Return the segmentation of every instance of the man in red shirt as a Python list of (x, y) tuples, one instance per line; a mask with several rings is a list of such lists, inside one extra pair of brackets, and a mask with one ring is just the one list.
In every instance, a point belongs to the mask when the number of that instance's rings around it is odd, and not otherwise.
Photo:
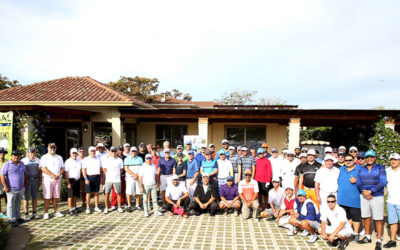
[(261, 147), (257, 150), (258, 158), (256, 161), (255, 171), (255, 175), (254, 179), (258, 182), (259, 192), (259, 199), (260, 209), (264, 209), (262, 207), (262, 202), (264, 196), (264, 208), (268, 208), (268, 193), (271, 185), (270, 185), (272, 177), (272, 170), (271, 163), (268, 158), (264, 156), (264, 151)]

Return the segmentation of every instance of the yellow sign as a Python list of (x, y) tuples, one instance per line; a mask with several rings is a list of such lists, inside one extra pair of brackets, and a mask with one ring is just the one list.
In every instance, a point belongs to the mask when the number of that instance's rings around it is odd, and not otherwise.
[(0, 147), (3, 147), (9, 153), (6, 155), (6, 159), (9, 159), (11, 154), (12, 149), (12, 145), (13, 119), (13, 112), (11, 111), (9, 112), (0, 112)]

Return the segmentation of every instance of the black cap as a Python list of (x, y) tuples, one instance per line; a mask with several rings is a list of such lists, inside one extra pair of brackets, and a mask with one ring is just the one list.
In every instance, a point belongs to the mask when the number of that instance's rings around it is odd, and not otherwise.
[(121, 145), (120, 145), (116, 148), (119, 150), (124, 150), (124, 147)]
[(36, 152), (36, 148), (32, 147), (31, 147), (27, 150), (30, 152)]
[(139, 147), (145, 147), (145, 145), (142, 141), (139, 145)]
[(5, 147), (0, 147), (0, 153), (3, 153), (8, 154), (8, 151), (3, 148)]
[(18, 156), (22, 154), (17, 150), (13, 150), (15, 151), (12, 151), (11, 155), (15, 155)]
[(177, 157), (183, 157), (183, 153), (179, 152), (177, 155)]

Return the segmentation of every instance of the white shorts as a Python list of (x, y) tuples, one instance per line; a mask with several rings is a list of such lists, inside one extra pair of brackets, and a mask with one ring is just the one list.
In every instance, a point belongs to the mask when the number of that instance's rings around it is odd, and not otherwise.
[(126, 195), (139, 195), (141, 194), (140, 190), (139, 181), (135, 180), (132, 178), (126, 178)]
[[(345, 237), (349, 237), (353, 234), (352, 230), (347, 230), (346, 227), (344, 228), (340, 231), (339, 232), (338, 234)], [(333, 232), (337, 229), (331, 226), (326, 225), (325, 232), (329, 235), (333, 233)]]
[[(232, 204), (232, 207), (236, 204), (241, 202), (238, 200), (237, 200)], [(227, 206), (227, 203), (221, 200), (220, 203), (221, 204), (225, 204), (223, 205)], [(231, 202), (231, 200), (226, 200), (229, 202)]]
[(161, 175), (161, 190), (164, 191), (165, 191), (168, 185), (172, 184), (170, 177), (171, 179), (171, 175)]

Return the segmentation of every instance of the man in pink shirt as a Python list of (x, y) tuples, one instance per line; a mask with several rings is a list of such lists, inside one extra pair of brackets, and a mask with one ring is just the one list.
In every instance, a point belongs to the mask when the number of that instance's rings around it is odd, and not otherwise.
[(254, 179), (258, 182), (259, 192), (259, 196), (260, 209), (263, 209), (262, 206), (262, 200), (264, 196), (264, 208), (265, 209), (268, 208), (268, 193), (271, 185), (270, 185), (272, 177), (272, 168), (271, 163), (264, 155), (264, 150), (261, 148), (257, 149), (258, 159), (256, 160), (255, 175)]

